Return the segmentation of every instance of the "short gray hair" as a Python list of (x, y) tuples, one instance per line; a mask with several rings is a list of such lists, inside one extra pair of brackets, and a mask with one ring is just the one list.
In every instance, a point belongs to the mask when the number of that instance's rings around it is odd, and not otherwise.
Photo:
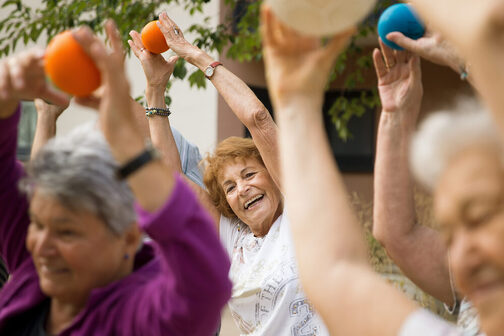
[(72, 211), (79, 211), (86, 210), (92, 212), (104, 221), (112, 232), (120, 235), (137, 220), (134, 208), (134, 197), (128, 185), (123, 181), (118, 180), (115, 176), (117, 164), (112, 155), (108, 145), (100, 131), (90, 124), (86, 124), (75, 129), (67, 135), (54, 138), (48, 142), (32, 160), (29, 164), (27, 171), (28, 175), (19, 186), (31, 197), (35, 188), (39, 191), (58, 200), (62, 205)]
[(494, 121), (488, 112), (464, 98), (455, 108), (456, 112), (444, 111), (432, 114), (421, 125), (411, 142), (410, 159), (411, 168), (418, 181), (430, 190), (434, 190), (438, 182), (440, 176), (446, 168), (450, 160), (460, 152), (475, 144), (494, 146), (498, 148), (504, 157), (503, 145)]

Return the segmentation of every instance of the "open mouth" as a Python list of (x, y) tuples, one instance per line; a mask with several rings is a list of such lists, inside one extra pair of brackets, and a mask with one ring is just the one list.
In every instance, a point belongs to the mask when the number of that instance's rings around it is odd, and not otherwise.
[(262, 195), (258, 195), (252, 198), (245, 203), (244, 206), (245, 209), (248, 209), (257, 203), (264, 198), (264, 194), (260, 194)]

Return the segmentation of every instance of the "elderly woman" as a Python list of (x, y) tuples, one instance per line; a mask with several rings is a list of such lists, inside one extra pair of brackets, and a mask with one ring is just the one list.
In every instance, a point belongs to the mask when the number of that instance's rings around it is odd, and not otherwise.
[[(375, 50), (374, 57), (382, 108), (378, 131), (374, 181), (374, 208), (373, 233), (375, 237), (384, 247), (391, 258), (411, 280), (426, 292), (441, 300), (450, 313), (457, 314), (457, 323), (465, 332), (466, 336), (479, 334), (477, 317), (469, 303), (457, 293), (450, 270), (447, 249), (439, 231), (424, 225), (417, 220), (414, 199), (414, 183), (409, 165), (409, 144), (415, 129), (422, 98), (422, 88), (420, 66), (417, 56), (412, 56), (406, 51), (394, 51), (381, 43), (382, 51)], [(424, 54), (435, 51), (439, 63), (448, 64), (450, 59), (457, 59), (449, 49), (435, 42), (439, 37), (424, 37), (422, 41), (411, 41), (399, 33), (393, 33), (401, 42)], [(458, 109), (479, 108), (464, 98)], [(461, 61), (452, 61), (450, 66), (456, 70)], [(423, 44), (436, 47), (427, 49)], [(405, 62), (410, 56), (413, 62)], [(428, 161), (431, 166), (433, 161)]]
[[(181, 29), (164, 12), (160, 16), (160, 27), (170, 48), (179, 56), (201, 69), (252, 135), (253, 140), (234, 137), (226, 139), (217, 146), (214, 154), (208, 157), (204, 178), (208, 192), (201, 190), (200, 197), (214, 215), (222, 241), (232, 261), (230, 276), (233, 283), (232, 299), (229, 304), (234, 320), (244, 335), (328, 335), (326, 328), (312, 308), (300, 286), (290, 233), (289, 221), (283, 210), (283, 199), (279, 186), (277, 142), (277, 128), (269, 113), (245, 83), (203, 51), (192, 45), (185, 39)], [(151, 109), (165, 108), (163, 95), (165, 86), (158, 78), (162, 77), (168, 67), (162, 64), (173, 62), (172, 58), (165, 62), (160, 55), (153, 55), (144, 49), (139, 34), (132, 30), (130, 45), (134, 54), (141, 60), (147, 79), (146, 98)], [(165, 145), (162, 150), (166, 157), (176, 157), (175, 148), (166, 146), (171, 143), (167, 119), (153, 113), (149, 118), (152, 142)]]
[[(288, 210), (292, 217), (293, 235), (304, 289), (334, 335), (462, 335), (454, 326), (421, 309), (373, 272), (368, 264), (362, 232), (348, 201), (341, 176), (334, 163), (324, 130), (321, 113), (324, 86), (330, 67), (338, 51), (338, 40), (344, 39), (344, 34), (337, 36), (326, 46), (321, 46), (318, 39), (301, 36), (278, 21), (266, 6), (263, 10), (263, 33), (268, 83), (280, 126), (281, 157)], [(444, 120), (443, 127), (428, 126), (428, 131), (440, 135), (451, 134), (445, 141), (450, 154), (443, 153), (444, 161), (435, 174), (435, 210), (451, 257), (456, 287), (474, 303), (480, 315), (482, 329), (488, 336), (501, 335), (504, 327), (504, 244), (504, 225), (501, 201), (504, 196), (504, 166), (502, 160), (504, 149), (491, 125), (491, 121), (478, 122), (485, 115), (477, 115), (471, 120), (466, 116)], [(484, 135), (472, 137), (453, 146), (452, 134), (462, 139), (472, 133)], [(430, 149), (435, 150), (440, 144), (434, 135), (429, 134), (432, 140)], [(413, 66), (417, 59), (413, 57), (406, 57), (400, 60)], [(481, 132), (464, 132), (467, 127), (482, 127)], [(316, 231), (306, 224), (311, 221), (318, 223)], [(425, 169), (432, 169), (431, 161), (424, 159)]]
[[(42, 148), (30, 165), (23, 185), (29, 196), (18, 192), (17, 183), (25, 174), (22, 167), (15, 159), (17, 124), (19, 117), (19, 100), (41, 97), (62, 105), (65, 99), (59, 94), (48, 89), (44, 78), (42, 53), (28, 52), (1, 62), (0, 113), (0, 231), (1, 253), (12, 276), (0, 293), (0, 334), (5, 335), (209, 335), (216, 329), (220, 310), (227, 300), (231, 289), (227, 276), (229, 264), (209, 218), (189, 189), (171, 170), (162, 164), (137, 130), (128, 97), (129, 85), (124, 74), (122, 45), (114, 25), (110, 21), (105, 27), (113, 47), (111, 52), (85, 28), (79, 30), (73, 35), (94, 60), (100, 70), (105, 91), (100, 106), (100, 124), (105, 138), (97, 131), (82, 129), (66, 137), (55, 139)], [(141, 229), (153, 239), (153, 243), (140, 246)], [(137, 200), (138, 226), (133, 203)]]

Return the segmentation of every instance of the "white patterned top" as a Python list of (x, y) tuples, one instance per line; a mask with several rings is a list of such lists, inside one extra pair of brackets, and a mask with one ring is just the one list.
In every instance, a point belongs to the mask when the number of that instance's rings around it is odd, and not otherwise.
[(330, 335), (318, 314), (313, 309), (301, 288), (295, 258), (289, 223), (284, 212), (273, 224), (266, 236), (262, 237), (255, 237), (247, 225), (238, 220), (234, 220), (221, 216), (220, 225), (220, 237), (231, 259), (230, 277), (233, 283), (232, 295), (229, 306), (234, 319), (241, 331), (242, 335), (302, 336), (321, 335)]

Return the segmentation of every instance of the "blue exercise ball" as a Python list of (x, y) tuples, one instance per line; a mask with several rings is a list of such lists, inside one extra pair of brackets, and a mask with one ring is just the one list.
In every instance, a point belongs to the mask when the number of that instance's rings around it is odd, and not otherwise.
[(425, 26), (418, 15), (410, 5), (400, 3), (402, 4), (395, 4), (387, 8), (380, 17), (378, 23), (378, 33), (383, 42), (389, 47), (398, 50), (404, 50), (400, 46), (386, 39), (387, 34), (397, 31), (412, 39), (419, 39), (425, 34)]

